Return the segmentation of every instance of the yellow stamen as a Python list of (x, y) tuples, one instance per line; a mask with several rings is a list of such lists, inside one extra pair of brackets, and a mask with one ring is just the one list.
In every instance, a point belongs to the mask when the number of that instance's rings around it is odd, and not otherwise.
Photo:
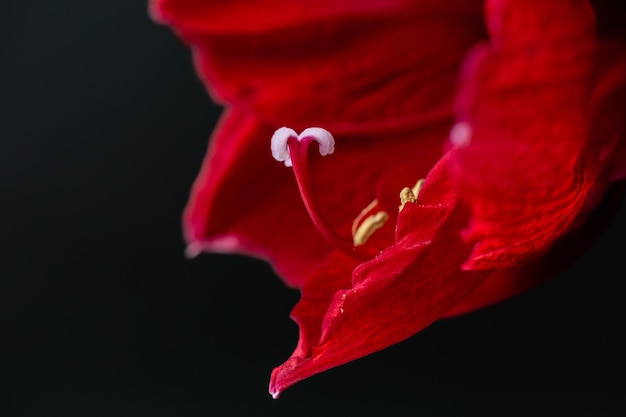
[(416, 201), (416, 197), (411, 189), (407, 187), (406, 187), (401, 190), (400, 194), (400, 198), (401, 204), (399, 208), (400, 212), (404, 207), (407, 202), (415, 203)]
[(420, 192), (423, 185), (425, 181), (425, 179), (421, 179), (417, 181), (417, 182), (413, 187), (412, 189), (413, 193), (414, 194), (416, 199), (418, 198)]
[(407, 202), (416, 203), (420, 192), (422, 187), (425, 180), (420, 178), (415, 185), (411, 188), (406, 187), (401, 190), (400, 195), (400, 200), (401, 204), (399, 207), (399, 211), (403, 211), (402, 210)]
[(379, 229), (386, 223), (389, 218), (388, 214), (384, 211), (380, 211), (375, 214), (368, 216), (357, 228), (353, 235), (353, 242), (355, 246), (360, 246), (367, 242), (367, 241), (375, 231)]
[(374, 207), (378, 204), (378, 200), (374, 199), (371, 203), (367, 204), (369, 205), (363, 209), (360, 213), (354, 220), (352, 225), (351, 232), (352, 236), (354, 237), (360, 224), (362, 221)]

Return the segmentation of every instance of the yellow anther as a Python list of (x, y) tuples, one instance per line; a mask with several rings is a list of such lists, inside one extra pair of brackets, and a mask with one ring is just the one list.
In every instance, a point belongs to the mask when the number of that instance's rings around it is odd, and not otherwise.
[(425, 179), (419, 179), (416, 184), (413, 186), (412, 191), (415, 196), (416, 199), (416, 201), (419, 196), (419, 194), (423, 185), (425, 181)]
[(374, 199), (371, 203), (369, 203), (367, 207), (364, 208), (354, 220), (352, 224), (351, 233), (353, 237), (353, 239), (355, 235), (359, 226), (365, 217), (375, 208), (378, 203), (378, 199)]
[(407, 202), (416, 203), (421, 189), (425, 180), (420, 178), (415, 185), (411, 188), (406, 187), (401, 190), (400, 195), (400, 199), (401, 205), (398, 207), (400, 212), (404, 207)]
[(402, 210), (402, 209), (407, 202), (415, 203), (416, 199), (416, 197), (411, 188), (406, 187), (401, 190), (400, 195), (400, 199), (401, 203), (400, 210)]
[(367, 217), (363, 221), (357, 228), (353, 235), (353, 242), (355, 246), (360, 246), (367, 242), (367, 241), (375, 231), (379, 229), (386, 223), (389, 218), (388, 214), (384, 211), (380, 211), (375, 214)]

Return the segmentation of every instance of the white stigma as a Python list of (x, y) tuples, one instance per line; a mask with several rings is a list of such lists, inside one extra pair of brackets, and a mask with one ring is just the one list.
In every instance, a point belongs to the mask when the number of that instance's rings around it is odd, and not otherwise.
[(272, 156), (278, 161), (284, 161), (285, 165), (289, 167), (292, 166), (290, 155), (287, 143), (289, 139), (294, 138), (298, 139), (298, 136), (294, 130), (286, 127), (281, 127), (275, 131), (271, 139), (271, 146)]
[(326, 130), (322, 128), (316, 127), (307, 128), (298, 135), (294, 130), (286, 127), (281, 127), (275, 131), (271, 139), (271, 146), (272, 156), (278, 161), (282, 161), (288, 167), (292, 166), (292, 163), (288, 146), (289, 139), (296, 139), (300, 142), (307, 140), (314, 140), (318, 142), (319, 146), (319, 151), (322, 156), (334, 153), (334, 146), (335, 142), (333, 136)]

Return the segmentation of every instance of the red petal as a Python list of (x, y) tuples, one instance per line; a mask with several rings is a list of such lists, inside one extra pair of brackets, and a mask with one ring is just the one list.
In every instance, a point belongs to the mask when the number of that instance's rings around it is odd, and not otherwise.
[[(273, 371), (269, 391), (275, 396), (291, 385), (315, 374), (374, 352), (406, 339), (438, 319), (464, 296), (481, 283), (487, 273), (480, 272), (461, 272), (460, 263), (469, 253), (469, 247), (462, 245), (458, 238), (459, 229), (465, 220), (465, 216), (457, 215), (444, 226), (442, 231), (432, 243), (422, 241), (416, 236), (409, 237), (390, 248), (374, 260), (358, 267), (353, 274), (353, 285), (351, 289), (338, 291), (333, 297), (322, 323), (312, 321), (302, 332), (322, 330), (318, 343), (307, 353), (302, 345), (288, 361)], [(336, 276), (328, 274), (311, 278), (317, 280), (334, 280)]]
[[(275, 397), (288, 387), (315, 374), (369, 354), (406, 339), (438, 319), (483, 281), (488, 273), (461, 271), (460, 266), (472, 249), (459, 238), (459, 232), (467, 218), (463, 210), (455, 208), (455, 190), (447, 186), (447, 168), (445, 159), (427, 176), (423, 204), (407, 203), (401, 214), (401, 222), (413, 225), (409, 234), (399, 234), (400, 241), (369, 262), (358, 266), (352, 274), (351, 288), (346, 289), (345, 275), (352, 266), (348, 263), (334, 262), (312, 276), (306, 286), (310, 291), (303, 292), (303, 299), (293, 312), (301, 328), (301, 339), (297, 349), (289, 360), (273, 371), (269, 390)], [(433, 229), (432, 223), (442, 225)]]
[(469, 269), (489, 269), (515, 265), (533, 254), (546, 250), (569, 226), (581, 208), (600, 168), (598, 162), (585, 157), (581, 152), (586, 144), (589, 120), (587, 109), (589, 97), (594, 43), (593, 11), (587, 2), (578, 0), (530, 1), (491, 0), (486, 6), (491, 43), (474, 51), (467, 60), (458, 102), (459, 119), (471, 126), (471, 142), (459, 155), (455, 172), (464, 185), (464, 197), (472, 206), (472, 219), (466, 234), (467, 238), (478, 242), (465, 267)]
[(352, 272), (358, 264), (358, 261), (336, 250), (323, 265), (314, 272), (301, 289), (301, 299), (291, 313), (292, 319), (298, 324), (300, 331), (298, 344), (292, 356), (299, 356), (308, 357), (313, 347), (320, 339), (322, 328), (321, 324), (332, 302), (333, 298), (338, 291), (351, 288), (351, 280)]
[(416, 126), (448, 118), (453, 99), (457, 69), (468, 48), (485, 36), (481, 18), (480, 0), (457, 0), (443, 5), (433, 0), (420, 2), (392, 1), (316, 1), (235, 2), (225, 7), (218, 2), (184, 1), (164, 1), (153, 3), (153, 13), (169, 24), (193, 46), (198, 72), (218, 102), (246, 107), (270, 125), (288, 126), (298, 131), (311, 126), (323, 126), (334, 134), (342, 132), (383, 132), (403, 126)]

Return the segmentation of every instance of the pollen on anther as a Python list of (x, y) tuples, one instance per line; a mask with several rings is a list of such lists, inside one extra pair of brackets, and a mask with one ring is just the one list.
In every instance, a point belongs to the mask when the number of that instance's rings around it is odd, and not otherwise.
[(353, 242), (355, 246), (360, 246), (366, 243), (373, 234), (376, 231), (382, 227), (389, 220), (389, 216), (385, 211), (380, 211), (376, 213), (367, 217), (360, 225), (356, 230), (353, 236)]
[(419, 194), (426, 179), (421, 179), (416, 182), (416, 184), (411, 188), (406, 187), (401, 190), (400, 195), (400, 201), (399, 212), (405, 207), (406, 203), (417, 203)]
[(407, 202), (415, 203), (416, 201), (416, 197), (411, 188), (406, 187), (401, 190), (400, 195), (400, 200), (401, 204), (398, 211), (402, 211)]
[(352, 236), (354, 237), (359, 226), (362, 222), (375, 207), (379, 204), (377, 199), (375, 199), (369, 204), (368, 204), (354, 220), (352, 224), (351, 233)]

